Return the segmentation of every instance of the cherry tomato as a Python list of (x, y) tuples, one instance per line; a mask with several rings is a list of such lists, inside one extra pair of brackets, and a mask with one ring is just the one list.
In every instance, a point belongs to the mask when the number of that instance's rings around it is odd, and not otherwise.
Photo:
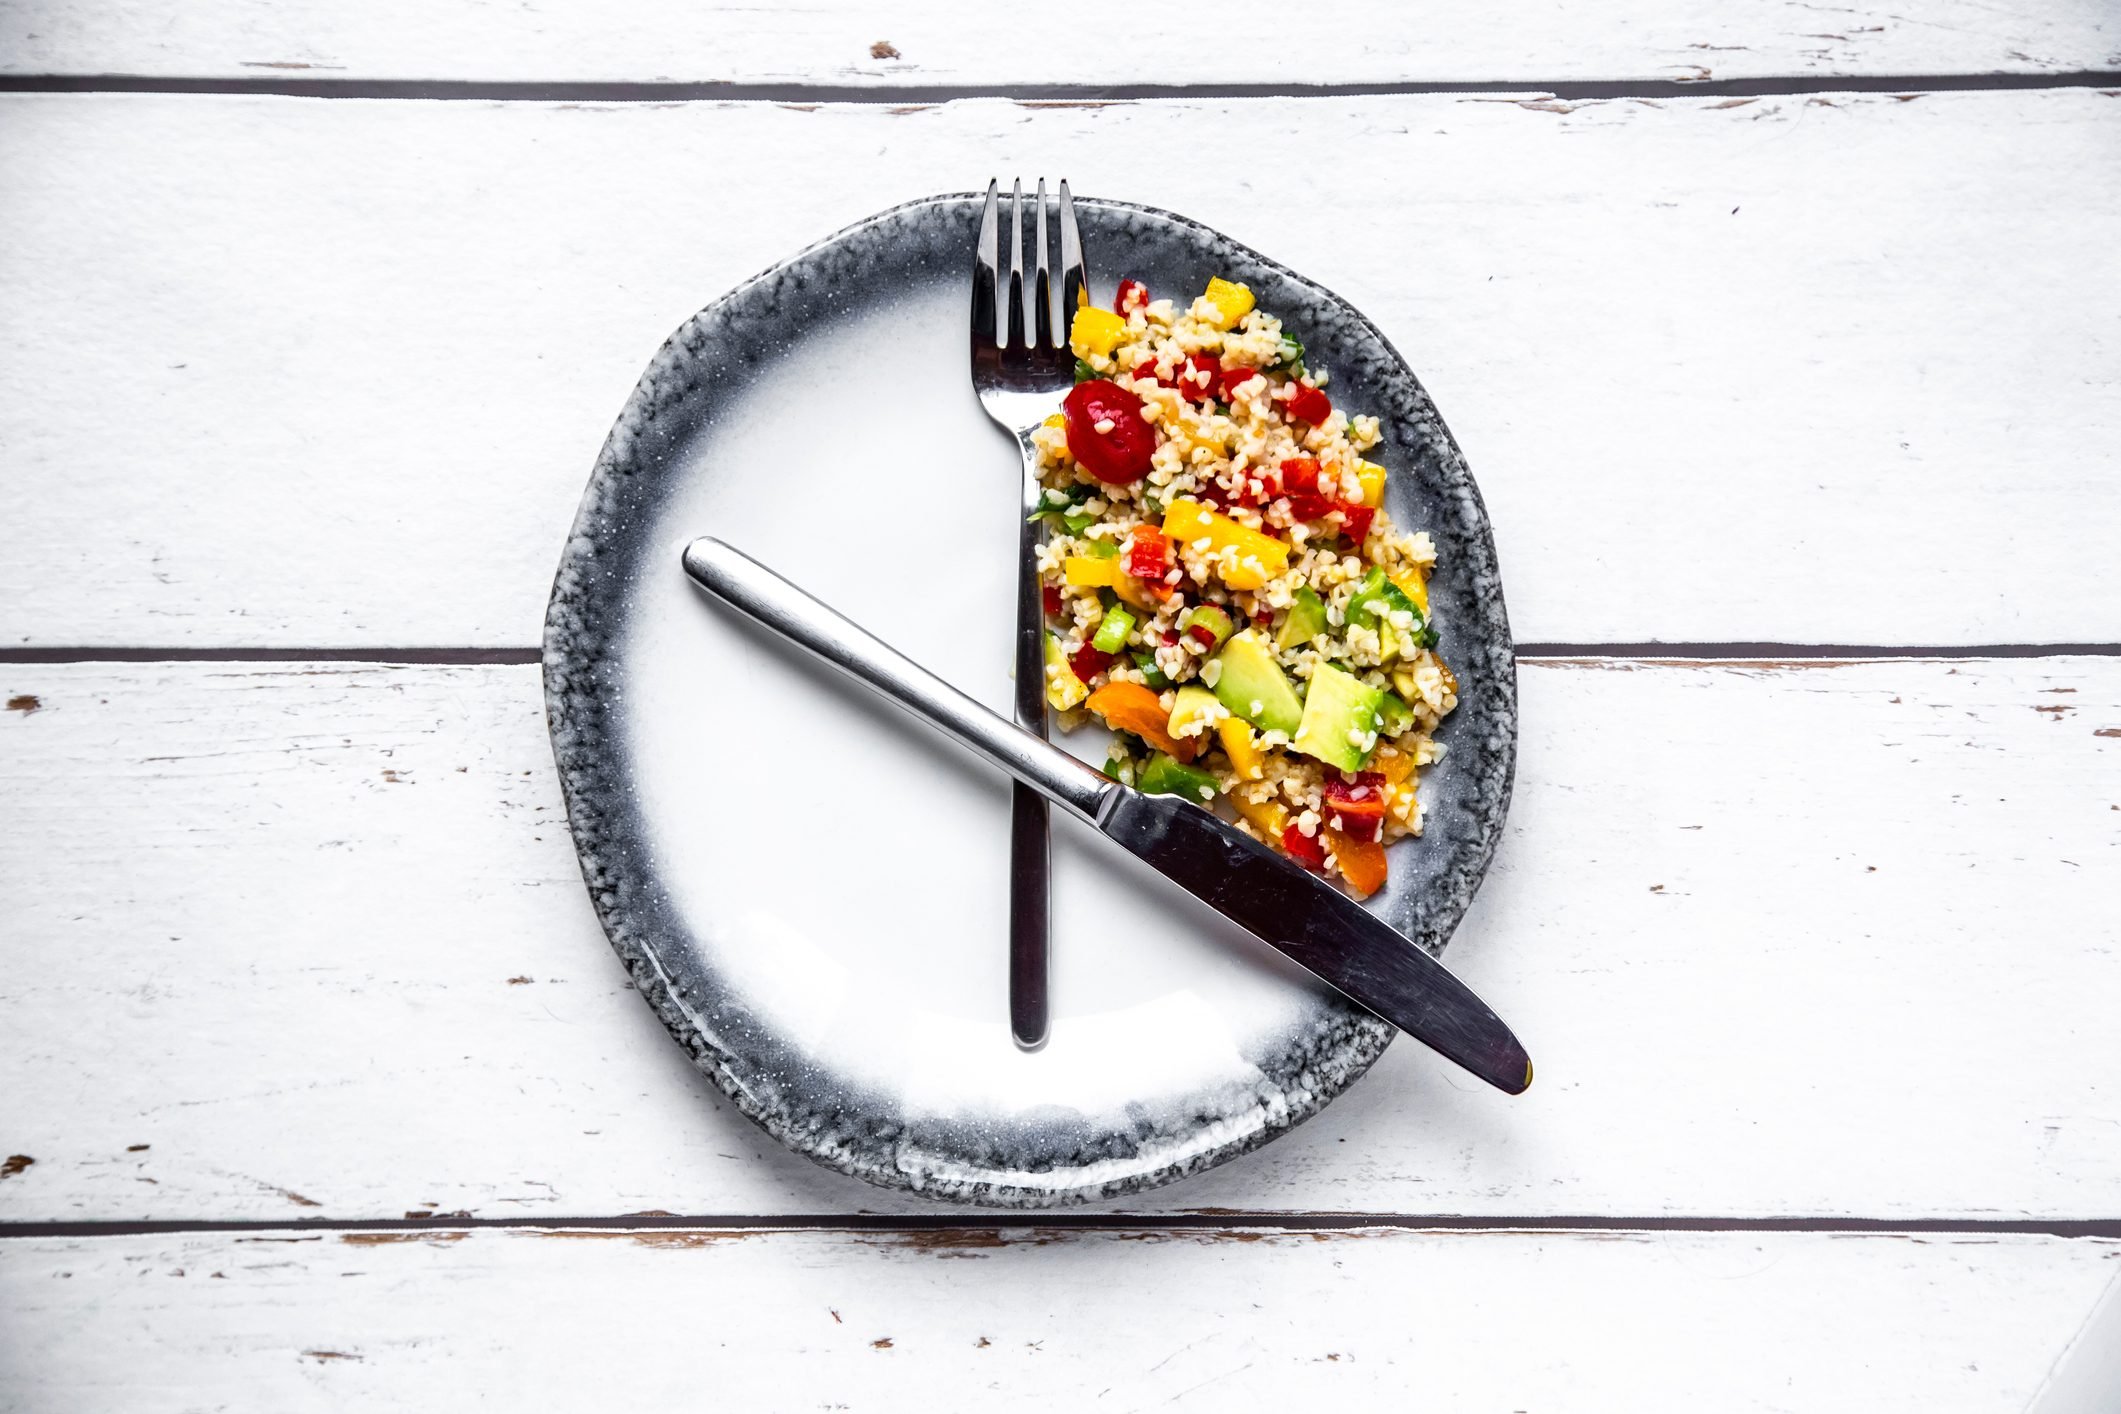
[(1243, 366), (1231, 366), (1221, 369), (1217, 389), (1218, 395), (1225, 401), (1231, 401), (1234, 390), (1257, 375), (1260, 370)]
[(1063, 598), (1061, 590), (1056, 586), (1044, 585), (1041, 591), (1044, 613), (1049, 617), (1059, 618), (1063, 611)]
[(1323, 518), (1333, 507), (1333, 503), (1323, 496), (1315, 492), (1293, 492), (1289, 497), (1290, 515), (1296, 520), (1309, 522)]
[(1340, 509), (1346, 521), (1345, 530), (1349, 539), (1359, 546), (1366, 540), (1376, 513), (1375, 508), (1361, 505), (1342, 505)]
[(1292, 823), (1285, 828), (1282, 835), (1282, 845), (1285, 852), (1297, 862), (1314, 871), (1323, 871), (1325, 864), (1324, 840), (1318, 836), (1305, 836), (1297, 825)]
[(1316, 492), (1320, 468), (1316, 459), (1305, 457), (1288, 459), (1280, 463), (1282, 488), (1291, 494)]
[(1107, 380), (1093, 379), (1076, 385), (1062, 404), (1069, 450), (1079, 464), (1096, 479), (1113, 485), (1137, 481), (1149, 471), (1155, 446), (1155, 431), (1142, 415), (1142, 402), (1132, 393)]
[(1286, 404), (1286, 409), (1290, 417), (1316, 425), (1325, 422), (1332, 412), (1332, 405), (1327, 395), (1319, 389), (1299, 383), (1291, 383), (1292, 393)]
[(1128, 278), (1121, 281), (1117, 289), (1113, 307), (1116, 312), (1125, 317), (1134, 307), (1146, 305), (1149, 301), (1149, 294), (1145, 285), (1138, 281)]

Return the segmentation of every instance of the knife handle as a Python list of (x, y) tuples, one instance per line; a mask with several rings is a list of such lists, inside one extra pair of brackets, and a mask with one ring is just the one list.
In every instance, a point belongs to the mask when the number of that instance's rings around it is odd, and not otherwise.
[(963, 743), (985, 759), (1094, 825), (1118, 786), (1086, 763), (1002, 718), (764, 566), (718, 539), (703, 536), (687, 545), (681, 557), (686, 572), (711, 593)]

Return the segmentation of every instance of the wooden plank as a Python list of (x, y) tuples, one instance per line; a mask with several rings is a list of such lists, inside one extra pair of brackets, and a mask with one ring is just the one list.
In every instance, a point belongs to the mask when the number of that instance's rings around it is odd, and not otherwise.
[[(917, 194), (977, 183), (966, 153), (1004, 153), (1021, 171), (1074, 172), (1091, 191), (1177, 207), (1285, 259), (1365, 305), (1424, 375), (1469, 453), (1495, 517), (1516, 630), (1526, 641), (1966, 644), (2111, 640), (2110, 526), (2121, 520), (2121, 374), (2111, 313), (2121, 292), (2121, 100), (2086, 90), (2019, 93), (1587, 104), (1424, 98), (1045, 106), (976, 101), (902, 112), (872, 107), (509, 105), (50, 95), (1, 98), (0, 457), (11, 493), (0, 592), (10, 642), (60, 645), (527, 645), (536, 642), (546, 586), (598, 444), (651, 352), (697, 304), (838, 226)], [(1233, 182), (1223, 165), (1143, 160), (1196, 147), (1203, 132), (1249, 155), (1271, 183)]]
[(836, 0), (794, 8), (655, 0), (533, 8), (394, 0), (281, 7), (217, 0), (144, 15), (138, 6), (101, 0), (8, 0), (0, 6), (0, 72), (302, 78), (664, 82), (676, 81), (875, 88), (952, 85), (1324, 84), (1640, 78), (1672, 80), (1743, 77), (2055, 72), (2116, 67), (2117, 42), (2110, 16), (2087, 4), (2004, 9), (1958, 0), (1824, 7), (1791, 0), (1735, 8), (1694, 0), (1586, 7), (1545, 0), (1512, 10), (1507, 24), (1476, 4), (1426, 5), (1416, 14), (1378, 0), (1344, 0), (1295, 15), (1268, 0), (1230, 0), (1205, 27), (1194, 12), (1081, 0), (1064, 24), (1029, 24), (1016, 11), (957, 0), (899, 0), (883, 6)]
[(712, 1389), (718, 1407), (792, 1409), (1319, 1407), (1641, 1411), (1830, 1409), (1980, 1411), (2020, 1409), (2116, 1267), (2121, 1244), (2087, 1239), (1719, 1234), (1066, 1232), (1033, 1229), (964, 1234), (660, 1232), (202, 1235), (0, 1241), (0, 1409), (362, 1408), (531, 1401), (541, 1408), (649, 1407)]
[[(1257, 1154), (1135, 1201), (1137, 1209), (1632, 1215), (2111, 1218), (2121, 1154), (2121, 956), (2110, 888), (2121, 844), (2121, 659), (1775, 665), (1532, 664), (1521, 673), (1525, 720), (1516, 800), (1498, 864), (1452, 947), (1451, 963), (1508, 1016), (1539, 1060), (1539, 1083), (1514, 1102), (1453, 1073), (1404, 1043), (1320, 1117)], [(0, 1180), (0, 1220), (368, 1218), (466, 1211), (485, 1218), (934, 1210), (812, 1167), (729, 1111), (632, 993), (592, 919), (559, 815), (534, 668), (86, 664), (0, 667), (13, 710), (0, 715), (0, 1048), (10, 1082), (0, 1108), (0, 1153), (34, 1161)]]

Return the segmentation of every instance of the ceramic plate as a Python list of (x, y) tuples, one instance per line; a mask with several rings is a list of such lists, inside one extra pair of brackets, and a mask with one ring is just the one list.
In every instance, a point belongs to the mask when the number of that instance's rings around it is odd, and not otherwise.
[[(715, 301), (675, 332), (643, 376), (601, 452), (562, 560), (548, 612), (543, 668), (555, 751), (584, 874), (610, 941), (673, 1034), (741, 1110), (786, 1144), (847, 1175), (944, 1199), (1029, 1208), (1127, 1194), (1203, 1170), (1270, 1140), (1321, 1108), (1377, 1059), (1392, 1031), (1055, 812), (1052, 1040), (1030, 1055), (1013, 1046), (1006, 1009), (1007, 781), (953, 745), (706, 601), (679, 568), (680, 547), (709, 532), (759, 558), (999, 712), (1006, 712), (1019, 468), (1013, 444), (981, 415), (967, 376), (968, 271), (979, 200), (947, 195), (895, 208), (838, 234)], [(1370, 904), (1430, 951), (1440, 951), (1475, 890), (1503, 826), (1515, 747), (1515, 668), (1488, 522), (1464, 461), (1415, 376), (1369, 321), (1337, 296), (1197, 223), (1154, 209), (1086, 199), (1077, 205), (1098, 304), (1125, 274), (1184, 299), (1216, 273), (1248, 283), (1330, 371), (1336, 404), (1382, 417), (1391, 514), (1402, 527), (1429, 529), (1441, 556), (1431, 588), (1443, 654), (1460, 679), (1461, 704), (1439, 734), (1449, 755), (1423, 775), (1427, 833), (1392, 850), (1390, 887)], [(1101, 740), (1068, 743), (1101, 761)]]

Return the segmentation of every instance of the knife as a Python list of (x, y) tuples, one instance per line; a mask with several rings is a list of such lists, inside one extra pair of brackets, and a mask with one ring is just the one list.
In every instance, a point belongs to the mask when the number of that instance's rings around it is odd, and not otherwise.
[(714, 537), (693, 540), (682, 552), (683, 567), (704, 589), (926, 721), (1086, 822), (1210, 906), (1376, 1015), (1507, 1094), (1522, 1093), (1532, 1081), (1531, 1060), (1510, 1030), (1481, 999), (1431, 956), (1334, 887), (1299, 868), (1195, 803), (1135, 791), (985, 708), (748, 556)]

